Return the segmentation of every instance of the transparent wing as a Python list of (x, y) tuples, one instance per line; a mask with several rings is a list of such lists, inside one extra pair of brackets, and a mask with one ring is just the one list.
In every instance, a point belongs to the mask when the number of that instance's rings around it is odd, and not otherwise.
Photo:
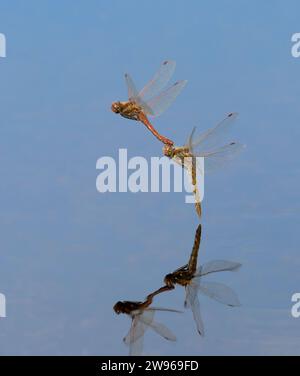
[(182, 311), (173, 309), (166, 308), (156, 307), (152, 307), (150, 308), (146, 308), (145, 311), (155, 311), (153, 312), (158, 311), (169, 312), (182, 313)]
[(204, 166), (205, 172), (211, 172), (217, 169), (222, 167), (231, 160), (239, 153), (245, 148), (245, 145), (237, 142), (233, 142), (210, 152), (205, 152), (197, 154), (198, 157), (204, 157)]
[(144, 337), (142, 336), (135, 341), (133, 342), (129, 345), (129, 356), (141, 356), (143, 351), (143, 347)]
[(153, 315), (149, 316), (149, 312), (146, 311), (141, 315), (140, 320), (141, 320), (143, 324), (148, 326), (152, 329), (158, 334), (164, 338), (171, 341), (176, 341), (176, 337), (167, 327), (160, 323), (153, 321)]
[(238, 114), (236, 113), (230, 113), (229, 115), (213, 128), (209, 129), (201, 134), (195, 140), (195, 127), (193, 130), (188, 140), (187, 145), (192, 152), (196, 154), (213, 150), (219, 147), (224, 141), (224, 137), (228, 131), (232, 126)]
[(194, 319), (196, 323), (197, 330), (200, 335), (204, 336), (204, 326), (203, 321), (201, 316), (199, 300), (198, 299), (197, 292), (198, 284), (194, 282), (189, 285), (186, 286), (186, 292), (185, 307), (190, 308), (191, 308), (193, 315)]
[(146, 102), (145, 101), (146, 105), (142, 102), (140, 102), (141, 105), (146, 113), (146, 114), (154, 116), (158, 116), (160, 115), (169, 107), (179, 94), (185, 85), (186, 85), (187, 81), (178, 81), (169, 88), (160, 94)]
[(198, 287), (201, 292), (207, 296), (223, 304), (234, 307), (235, 306), (239, 306), (241, 305), (237, 295), (231, 288), (223, 284), (215, 282), (201, 282)]
[(186, 295), (184, 303), (185, 308), (191, 308), (194, 301), (197, 296), (197, 292), (199, 284), (199, 281), (194, 280), (189, 284), (185, 287)]
[(176, 64), (174, 61), (164, 61), (161, 65), (159, 69), (154, 76), (144, 88), (140, 91), (139, 96), (142, 100), (142, 101), (146, 101), (150, 99), (156, 95), (162, 90), (164, 89), (167, 84), (170, 80), (175, 70)]
[(142, 337), (147, 329), (147, 325), (146, 327), (143, 322), (140, 320), (140, 316), (142, 315), (135, 315), (132, 320), (130, 329), (128, 333), (124, 338), (123, 340), (127, 346), (134, 342), (141, 337)]
[(131, 325), (129, 332), (123, 340), (124, 340), (125, 344), (129, 346), (129, 355), (132, 356), (138, 356), (142, 354), (143, 346), (143, 337), (147, 327), (140, 319), (140, 315), (138, 315), (133, 317)]
[(130, 75), (126, 73), (125, 76), (126, 86), (127, 84), (128, 96), (129, 100), (134, 100), (138, 95), (138, 93), (134, 83)]
[(215, 260), (204, 264), (198, 268), (198, 269), (195, 274), (195, 277), (199, 276), (203, 276), (208, 274), (211, 273), (225, 271), (236, 271), (241, 267), (240, 263), (223, 260)]

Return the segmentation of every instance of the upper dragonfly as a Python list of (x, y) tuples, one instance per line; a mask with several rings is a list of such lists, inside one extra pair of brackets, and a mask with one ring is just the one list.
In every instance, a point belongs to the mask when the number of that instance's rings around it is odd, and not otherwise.
[(198, 166), (201, 166), (197, 162), (197, 158), (204, 158), (204, 164), (205, 172), (210, 171), (222, 165), (243, 149), (244, 145), (238, 142), (234, 142), (232, 141), (227, 144), (221, 146), (220, 143), (224, 142), (223, 137), (231, 127), (238, 114), (236, 113), (231, 113), (214, 127), (202, 133), (195, 140), (195, 132), (196, 128), (194, 127), (191, 134), (188, 139), (187, 143), (184, 146), (178, 147), (171, 145), (165, 145), (163, 148), (163, 154), (172, 159), (183, 167), (186, 168), (191, 178), (195, 200), (196, 211), (199, 217), (201, 217), (201, 207), (199, 191), (197, 185), (197, 175), (199, 178), (199, 174), (204, 175), (204, 171), (199, 170)]
[(154, 296), (162, 292), (170, 290), (174, 288), (173, 286), (164, 286), (147, 296), (146, 300), (143, 302), (120, 301), (115, 304), (114, 309), (117, 314), (124, 313), (131, 316), (132, 320), (129, 332), (123, 339), (125, 344), (129, 345), (129, 355), (135, 355), (133, 356), (141, 355), (143, 346), (143, 337), (146, 330), (150, 328), (158, 334), (168, 340), (172, 341), (176, 341), (176, 336), (166, 327), (162, 324), (158, 323), (153, 320), (156, 311), (164, 311), (181, 313), (180, 311), (164, 308), (158, 308), (150, 307)]
[(174, 61), (164, 61), (157, 72), (149, 83), (139, 92), (138, 92), (134, 83), (129, 74), (125, 73), (125, 78), (128, 91), (128, 101), (118, 101), (113, 103), (111, 107), (112, 111), (126, 118), (142, 122), (152, 133), (156, 137), (166, 145), (173, 145), (173, 141), (159, 134), (148, 119), (147, 115), (158, 116), (164, 112), (168, 108), (178, 95), (188, 81), (176, 81), (172, 86), (167, 89), (165, 89), (174, 72), (176, 64)]
[(201, 316), (199, 302), (197, 294), (198, 290), (209, 297), (229, 306), (239, 306), (240, 304), (238, 297), (232, 289), (227, 286), (220, 283), (212, 282), (202, 282), (201, 278), (208, 274), (223, 271), (233, 271), (238, 270), (241, 265), (240, 263), (222, 260), (215, 260), (207, 263), (201, 266), (197, 269), (197, 262), (198, 254), (201, 238), (201, 223), (197, 228), (192, 252), (188, 264), (165, 276), (164, 283), (171, 288), (177, 284), (184, 286), (186, 291), (185, 306), (191, 308), (197, 326), (197, 330), (200, 335), (204, 335), (204, 326)]

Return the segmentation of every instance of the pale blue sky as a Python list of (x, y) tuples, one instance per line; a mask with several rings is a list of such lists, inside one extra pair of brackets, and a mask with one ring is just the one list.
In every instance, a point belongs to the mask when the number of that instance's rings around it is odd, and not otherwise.
[[(207, 177), (203, 207), (203, 239), (200, 252), (200, 262), (220, 258), (241, 262), (243, 266), (239, 273), (218, 276), (216, 280), (225, 282), (237, 292), (242, 302), (242, 308), (230, 309), (201, 297), (201, 305), (206, 331), (204, 340), (197, 335), (190, 311), (181, 316), (161, 314), (158, 319), (178, 334), (177, 344), (169, 343), (150, 333), (145, 337), (145, 353), (150, 354), (182, 355), (207, 354), (300, 354), (300, 320), (290, 317), (291, 295), (300, 290), (299, 211), (299, 179), (300, 60), (291, 56), (291, 34), (300, 32), (299, 19), (300, 5), (298, 1), (151, 1), (27, 1), (0, 1), (0, 32), (7, 36), (7, 59), (0, 58), (0, 176), (0, 290), (7, 298), (7, 318), (0, 320), (0, 354), (70, 354), (119, 355), (128, 353), (121, 340), (130, 326), (129, 318), (115, 315), (111, 307), (119, 299), (141, 300), (153, 289), (160, 287), (164, 275), (185, 263), (191, 250), (197, 218), (191, 206), (184, 204), (183, 194), (149, 193), (121, 193), (101, 195), (96, 189), (96, 160), (103, 155), (116, 156), (120, 147), (128, 148), (129, 155), (157, 156), (161, 155), (161, 146), (141, 125), (117, 116), (110, 111), (111, 101), (127, 98), (123, 74), (129, 71), (140, 88), (165, 58), (178, 61), (174, 79), (188, 79), (188, 84), (173, 106), (154, 123), (161, 132), (181, 145), (194, 125), (203, 130), (213, 125), (231, 111), (240, 112), (233, 137), (247, 144), (247, 148), (229, 168)], [(182, 309), (184, 291), (178, 287), (174, 292), (160, 296), (155, 305)]]

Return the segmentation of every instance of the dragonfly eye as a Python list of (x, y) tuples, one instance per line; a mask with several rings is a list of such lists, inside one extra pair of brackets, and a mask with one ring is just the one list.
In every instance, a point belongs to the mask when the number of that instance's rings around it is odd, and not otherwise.
[(163, 154), (168, 157), (172, 158), (173, 156), (173, 148), (171, 146), (167, 145), (166, 144), (163, 148)]
[(114, 306), (113, 308), (116, 313), (119, 314), (123, 312), (124, 312), (124, 304), (120, 301), (118, 301)]
[(120, 111), (120, 106), (119, 102), (114, 102), (113, 104), (112, 102), (111, 109), (114, 113), (119, 113)]
[(173, 278), (172, 274), (167, 274), (169, 275), (166, 275), (164, 279), (164, 283), (169, 287), (173, 287)]

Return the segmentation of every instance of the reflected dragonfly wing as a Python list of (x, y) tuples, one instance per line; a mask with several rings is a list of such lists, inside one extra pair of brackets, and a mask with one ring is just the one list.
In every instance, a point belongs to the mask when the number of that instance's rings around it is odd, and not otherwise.
[(158, 334), (164, 338), (171, 341), (176, 341), (176, 337), (167, 327), (160, 323), (153, 321), (153, 317), (151, 314), (149, 317), (149, 313), (147, 310), (141, 315), (140, 319), (144, 325), (148, 326)]
[[(181, 313), (183, 312), (173, 309), (164, 308), (156, 307), (148, 308), (142, 311), (137, 310), (135, 314), (134, 312), (130, 330), (124, 339), (125, 344), (129, 345), (133, 351), (139, 352), (139, 350), (143, 343), (143, 341), (138, 341), (143, 337), (146, 330), (150, 327), (154, 330), (158, 332), (159, 328), (156, 326), (161, 324), (154, 323), (152, 326), (155, 311), (161, 311)], [(175, 336), (169, 331), (171, 337)], [(165, 335), (166, 334), (168, 330), (166, 327)], [(164, 336), (163, 334), (159, 333), (160, 335)]]
[(193, 315), (194, 319), (196, 323), (197, 330), (200, 335), (204, 336), (204, 326), (203, 321), (201, 316), (199, 300), (198, 299), (197, 292), (198, 284), (193, 281), (192, 283), (186, 286), (186, 292), (185, 307), (187, 308), (191, 308)]
[(143, 337), (147, 327), (140, 319), (140, 315), (135, 315), (132, 320), (131, 325), (129, 332), (123, 340), (124, 340), (125, 344), (129, 346), (129, 355), (132, 356), (138, 356), (142, 354), (143, 346)]
[(125, 76), (126, 86), (127, 84), (128, 96), (129, 100), (136, 100), (134, 99), (138, 96), (138, 92), (134, 83), (130, 75), (126, 73)]
[(166, 87), (167, 84), (170, 80), (175, 70), (176, 65), (175, 61), (164, 61), (161, 65), (159, 69), (155, 74), (154, 76), (145, 87), (141, 90), (139, 94), (139, 98), (144, 102), (150, 99), (156, 95), (162, 90)]
[(154, 312), (156, 311), (169, 312), (182, 313), (182, 311), (173, 309), (166, 308), (156, 307), (152, 307), (150, 308), (146, 308), (145, 311), (154, 311)]
[(192, 282), (186, 286), (185, 291), (186, 291), (186, 295), (184, 303), (184, 307), (187, 308), (191, 308), (194, 301), (197, 296), (198, 284), (200, 283), (196, 280), (192, 280)]
[(237, 271), (242, 265), (242, 264), (235, 262), (228, 261), (224, 260), (215, 260), (204, 264), (198, 268), (195, 274), (195, 277), (203, 276), (212, 273), (226, 271)]
[(143, 347), (144, 337), (142, 336), (135, 341), (131, 343), (130, 342), (129, 349), (129, 356), (141, 356), (143, 351)]
[(184, 80), (183, 81), (179, 81), (174, 84), (169, 88), (164, 91), (160, 94), (146, 102), (146, 106), (142, 103), (140, 103), (144, 109), (145, 113), (154, 116), (158, 116), (160, 115), (169, 107), (179, 94), (188, 81)]
[(195, 139), (195, 127), (193, 130), (188, 140), (187, 145), (193, 153), (198, 154), (202, 152), (206, 152), (220, 147), (220, 144), (224, 142), (224, 137), (228, 131), (232, 126), (238, 114), (236, 113), (230, 113), (227, 117), (214, 127), (209, 129), (201, 134)]
[(236, 293), (229, 287), (223, 284), (215, 282), (201, 282), (198, 287), (198, 288), (202, 293), (211, 298), (223, 304), (234, 307), (235, 306), (239, 306), (241, 305), (238, 297)]

